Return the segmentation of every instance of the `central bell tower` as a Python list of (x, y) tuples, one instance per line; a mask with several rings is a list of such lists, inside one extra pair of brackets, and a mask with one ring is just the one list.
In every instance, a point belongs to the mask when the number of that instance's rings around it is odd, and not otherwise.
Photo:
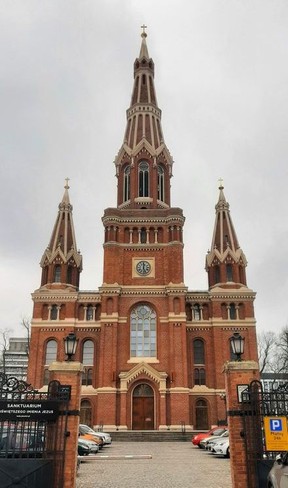
[(164, 141), (161, 123), (161, 111), (158, 107), (154, 83), (154, 62), (149, 56), (146, 41), (147, 35), (143, 26), (141, 47), (139, 56), (134, 63), (134, 83), (130, 106), (127, 111), (127, 124), (123, 143), (115, 160), (117, 181), (117, 208), (107, 208), (102, 219), (105, 229), (104, 256), (104, 284), (118, 284), (122, 286), (161, 286), (171, 284), (183, 284), (183, 243), (182, 236), (184, 221), (182, 209), (171, 207), (170, 187), (173, 159)]

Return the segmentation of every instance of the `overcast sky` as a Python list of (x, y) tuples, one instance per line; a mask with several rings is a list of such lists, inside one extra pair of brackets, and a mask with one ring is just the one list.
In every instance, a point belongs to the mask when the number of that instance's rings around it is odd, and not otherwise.
[(146, 23), (148, 51), (155, 63), (155, 82), (165, 141), (175, 161), (172, 181), (172, 205), (183, 208), (186, 219), (184, 230), (185, 254), (185, 284), (192, 290), (205, 290), (208, 286), (204, 257), (211, 244), (218, 193), (218, 179), (222, 177), (234, 224), (240, 244), (248, 260), (247, 274), (248, 286), (257, 292), (255, 307), (258, 330), (279, 330), (288, 323), (287, 299), (288, 295), (287, 167), (288, 147), (288, 0), (67, 0), (0, 0), (0, 173), (1, 179), (0, 210), (1, 214), (0, 263), (0, 329), (10, 328), (18, 336), (26, 333), (20, 326), (21, 318), (32, 316), (31, 293), (40, 286), (41, 271), (39, 262), (49, 240), (64, 190), (65, 178), (70, 177), (70, 192), (77, 242), (83, 256), (84, 267), (79, 288), (95, 290), (102, 284), (103, 244), (102, 214), (105, 208), (116, 206), (116, 181), (113, 161), (122, 143), (133, 84), (133, 63), (140, 50), (142, 24)]

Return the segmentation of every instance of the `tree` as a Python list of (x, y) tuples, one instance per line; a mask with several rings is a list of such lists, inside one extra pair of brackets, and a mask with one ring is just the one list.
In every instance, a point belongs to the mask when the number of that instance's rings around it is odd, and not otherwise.
[(9, 338), (11, 333), (11, 329), (6, 328), (0, 332), (0, 337), (1, 357), (1, 370), (5, 375), (6, 373), (6, 351), (8, 350), (9, 344)]
[(258, 350), (259, 364), (260, 374), (265, 371), (269, 371), (273, 370), (272, 364), (275, 359), (275, 353), (277, 336), (272, 330), (267, 332), (263, 332), (259, 333), (257, 338), (258, 346)]
[(279, 372), (288, 372), (288, 325), (286, 325), (281, 331), (278, 337), (277, 344), (277, 353), (279, 360)]
[(31, 323), (31, 319), (26, 317), (23, 317), (21, 321), (21, 324), (23, 328), (24, 328), (26, 332), (27, 344), (27, 354), (29, 357), (30, 345), (30, 337)]

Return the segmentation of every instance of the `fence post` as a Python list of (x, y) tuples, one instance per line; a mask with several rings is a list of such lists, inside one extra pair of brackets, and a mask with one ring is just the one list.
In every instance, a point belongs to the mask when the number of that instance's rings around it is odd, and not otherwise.
[(50, 381), (57, 380), (63, 385), (71, 385), (71, 398), (68, 405), (68, 412), (67, 433), (65, 454), (64, 475), (64, 483), (63, 488), (75, 488), (76, 484), (77, 459), (78, 451), (78, 440), (79, 424), (80, 406), (81, 384), (83, 366), (81, 363), (72, 361), (64, 361), (62, 362), (52, 362), (49, 367), (50, 375)]
[(241, 390), (250, 384), (254, 380), (259, 380), (259, 367), (257, 362), (253, 361), (231, 361), (224, 364), (227, 413), (229, 432), (229, 443), (231, 466), (232, 488), (256, 488), (257, 481), (253, 475), (248, 478), (248, 462), (246, 454), (245, 441), (243, 437), (243, 423), (241, 405)]

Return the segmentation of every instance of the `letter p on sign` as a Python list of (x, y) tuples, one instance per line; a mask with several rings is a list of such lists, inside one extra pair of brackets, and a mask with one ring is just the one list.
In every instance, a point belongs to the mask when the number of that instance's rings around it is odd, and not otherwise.
[(279, 432), (283, 430), (282, 427), (282, 420), (280, 419), (270, 419), (270, 428), (271, 432)]

